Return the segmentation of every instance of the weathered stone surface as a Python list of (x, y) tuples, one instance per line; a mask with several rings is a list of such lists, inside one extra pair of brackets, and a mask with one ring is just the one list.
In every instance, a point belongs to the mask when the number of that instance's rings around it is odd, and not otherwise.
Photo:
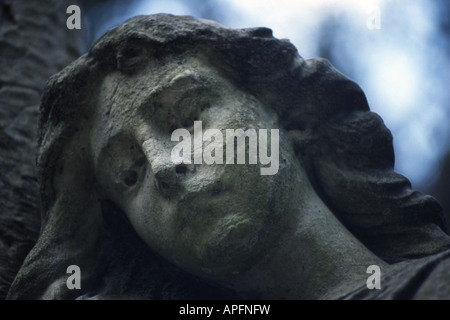
[(0, 299), (4, 299), (11, 283), (26, 255), (37, 240), (40, 224), (39, 199), (37, 177), (35, 166), (35, 156), (37, 137), (38, 108), (42, 91), (48, 78), (61, 69), (80, 54), (77, 48), (78, 43), (73, 34), (69, 34), (65, 25), (67, 1), (23, 1), (1, 0), (0, 5), (0, 209)]
[[(435, 199), (412, 190), (407, 179), (393, 171), (394, 158), (391, 135), (380, 117), (371, 112), (361, 89), (322, 59), (303, 60), (289, 41), (275, 39), (268, 28), (230, 29), (211, 22), (167, 15), (138, 16), (105, 33), (87, 53), (50, 79), (41, 103), (37, 162), (41, 186), (42, 232), (37, 243), (28, 256), (9, 292), (9, 299), (102, 298), (106, 299), (255, 298), (289, 299), (398, 298), (450, 297), (448, 288), (429, 294), (433, 279), (445, 274), (440, 263), (447, 263), (450, 238), (443, 230), (442, 210)], [(279, 171), (273, 175), (261, 176), (258, 164), (182, 164), (171, 161), (171, 151), (177, 142), (171, 141), (172, 130), (184, 128), (192, 133), (195, 120), (203, 121), (203, 129), (279, 129)], [(377, 293), (364, 290), (369, 265), (380, 265), (386, 285)], [(81, 290), (68, 290), (66, 268), (74, 263), (82, 269)], [(203, 147), (230, 144), (203, 140)]]

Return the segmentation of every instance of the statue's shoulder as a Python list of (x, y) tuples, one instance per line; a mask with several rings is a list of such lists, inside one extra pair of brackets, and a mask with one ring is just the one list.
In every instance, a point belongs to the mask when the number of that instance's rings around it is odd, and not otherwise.
[(443, 252), (418, 259), (406, 260), (391, 265), (387, 268), (381, 269), (380, 289), (369, 289), (365, 284), (360, 286), (358, 289), (341, 297), (341, 299), (360, 300), (360, 299), (367, 300), (435, 300), (450, 300), (450, 249)]
[(432, 257), (428, 268), (424, 270), (423, 279), (414, 296), (414, 299), (450, 300), (450, 250), (447, 251)]

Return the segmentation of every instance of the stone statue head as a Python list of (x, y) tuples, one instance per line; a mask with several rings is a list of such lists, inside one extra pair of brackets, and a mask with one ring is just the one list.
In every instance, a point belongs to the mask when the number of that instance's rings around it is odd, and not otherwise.
[[(449, 237), (444, 233), (441, 208), (433, 198), (411, 190), (409, 180), (393, 171), (394, 157), (391, 134), (379, 116), (370, 111), (362, 90), (323, 59), (304, 60), (289, 41), (276, 39), (268, 28), (236, 29), (226, 28), (209, 21), (162, 14), (136, 17), (106, 32), (87, 53), (50, 79), (42, 99), (37, 160), (41, 188), (42, 222), (40, 238), (28, 256), (9, 293), (11, 298), (198, 298), (241, 297), (228, 280), (243, 274), (282, 249), (277, 246), (286, 235), (308, 239), (295, 246), (304, 259), (297, 263), (308, 271), (316, 258), (301, 252), (309, 247), (325, 248), (339, 245), (327, 238), (334, 233), (328, 229), (331, 225), (355, 246), (342, 248), (343, 254), (366, 250), (388, 264), (432, 254), (449, 247)], [(238, 164), (216, 163), (208, 164), (173, 162), (170, 155), (177, 142), (170, 137), (180, 127), (193, 134), (195, 121), (200, 121), (204, 129), (217, 129), (217, 135), (231, 129), (279, 130), (278, 171), (273, 175), (260, 175), (261, 164)], [(81, 270), (82, 290), (68, 290), (66, 268), (77, 264)], [(229, 140), (218, 141), (217, 136), (200, 142), (202, 148), (220, 145), (225, 150)], [(250, 292), (244, 297), (260, 297), (259, 292)], [(323, 265), (328, 257), (318, 257)], [(316, 277), (319, 283), (324, 276), (319, 273)]]

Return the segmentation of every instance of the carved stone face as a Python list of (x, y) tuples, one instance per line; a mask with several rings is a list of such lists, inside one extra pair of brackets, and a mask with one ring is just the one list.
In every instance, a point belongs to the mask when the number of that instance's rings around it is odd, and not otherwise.
[[(95, 172), (104, 194), (122, 209), (141, 238), (153, 249), (172, 262), (193, 273), (218, 277), (240, 272), (253, 264), (289, 225), (293, 194), (301, 195), (302, 181), (307, 181), (306, 175), (296, 159), (290, 140), (277, 122), (274, 112), (253, 96), (241, 90), (216, 70), (210, 67), (200, 58), (192, 58), (181, 67), (173, 63), (156, 81), (151, 65), (147, 65), (139, 72), (131, 76), (115, 72), (108, 75), (102, 84), (98, 99), (96, 120), (92, 137), (92, 149), (95, 156)], [(177, 143), (170, 140), (173, 129), (186, 128), (193, 136), (194, 120), (202, 121), (203, 129), (218, 129), (225, 133), (225, 129), (280, 129), (279, 170), (276, 175), (260, 175), (260, 165), (247, 164), (176, 164), (171, 161), (171, 151)]]

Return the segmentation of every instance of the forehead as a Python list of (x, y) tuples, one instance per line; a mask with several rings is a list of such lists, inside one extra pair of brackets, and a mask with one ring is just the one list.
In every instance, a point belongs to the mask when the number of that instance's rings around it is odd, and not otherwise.
[(155, 99), (163, 99), (164, 96), (172, 96), (181, 94), (187, 91), (194, 90), (199, 88), (210, 89), (217, 87), (220, 81), (222, 85), (226, 80), (221, 77), (217, 69), (211, 66), (206, 62), (196, 57), (188, 57), (190, 58), (174, 59), (160, 63), (150, 61), (133, 74), (125, 74), (118, 71), (114, 71), (106, 75), (103, 80), (98, 93), (97, 103), (104, 112), (112, 113), (113, 112), (130, 112), (134, 113), (143, 107), (148, 107), (153, 103)]
[(193, 100), (192, 104), (201, 103), (202, 100), (216, 95), (217, 90), (232, 85), (220, 73), (217, 69), (212, 67), (201, 59), (192, 57), (181, 60), (173, 59), (161, 65), (155, 62), (143, 65), (138, 71), (132, 74), (125, 74), (117, 70), (105, 75), (95, 99), (96, 121), (94, 126), (97, 131), (108, 132), (110, 137), (119, 131), (128, 130), (133, 130), (141, 124), (158, 121), (158, 113), (166, 112), (171, 107), (183, 100), (183, 109)]

